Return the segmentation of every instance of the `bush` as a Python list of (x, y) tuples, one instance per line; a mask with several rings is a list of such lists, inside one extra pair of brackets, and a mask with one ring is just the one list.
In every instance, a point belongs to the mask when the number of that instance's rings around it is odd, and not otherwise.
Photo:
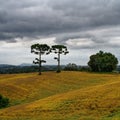
[(9, 103), (9, 99), (5, 97), (4, 98), (1, 94), (0, 97), (0, 108), (2, 108), (7, 107)]

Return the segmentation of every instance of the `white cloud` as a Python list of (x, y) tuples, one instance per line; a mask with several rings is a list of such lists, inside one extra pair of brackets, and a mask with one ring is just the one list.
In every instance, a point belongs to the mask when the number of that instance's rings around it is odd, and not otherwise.
[(75, 47), (79, 48), (77, 47), (82, 48), (80, 47), (84, 48), (82, 47), (88, 47), (93, 46), (94, 43), (91, 39), (87, 38), (78, 38), (76, 39), (70, 39), (66, 41), (66, 44), (71, 47)]
[(116, 37), (111, 37), (109, 43), (112, 45), (116, 45), (120, 46), (120, 36)]

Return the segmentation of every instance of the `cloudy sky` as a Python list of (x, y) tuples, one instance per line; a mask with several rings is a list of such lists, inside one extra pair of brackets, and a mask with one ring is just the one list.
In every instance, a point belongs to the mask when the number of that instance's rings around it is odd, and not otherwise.
[[(67, 56), (62, 56), (62, 63), (65, 64), (70, 63), (74, 63), (82, 65), (86, 65), (89, 59), (90, 55), (97, 52), (101, 50), (108, 52), (113, 52), (120, 61), (120, 0), (63, 0), (57, 1), (59, 0), (0, 0), (0, 64), (12, 64), (31, 63), (35, 56), (30, 53), (30, 45), (37, 43), (46, 43), (50, 45), (57, 44), (63, 44), (67, 46), (70, 52)], [(53, 58), (56, 55), (52, 54), (51, 55), (43, 57), (47, 60), (47, 64), (56, 64)]]

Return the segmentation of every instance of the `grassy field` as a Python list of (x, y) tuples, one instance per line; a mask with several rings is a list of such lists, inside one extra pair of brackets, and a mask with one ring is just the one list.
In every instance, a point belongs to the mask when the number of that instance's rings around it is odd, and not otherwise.
[(59, 74), (52, 72), (46, 72), (40, 76), (36, 74), (38, 73), (22, 74), (0, 75), (0, 93), (5, 96), (9, 98), (10, 98), (10, 103), (9, 107), (4, 109), (0, 109), (0, 120), (120, 120), (120, 75), (118, 74), (103, 74), (80, 72), (63, 72)]

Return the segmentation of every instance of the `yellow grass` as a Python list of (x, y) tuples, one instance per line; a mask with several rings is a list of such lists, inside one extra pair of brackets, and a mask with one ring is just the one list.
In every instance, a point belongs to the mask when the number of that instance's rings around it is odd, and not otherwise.
[(120, 75), (118, 74), (100, 74), (81, 72), (63, 72), (59, 74), (52, 72), (45, 72), (42, 76), (38, 76), (36, 73), (28, 74), (1, 75), (0, 76), (0, 93), (10, 98), (11, 104), (11, 106), (7, 108), (3, 109), (0, 110), (0, 118), (3, 120), (29, 120), (27, 119), (34, 120), (101, 120), (99, 119), (106, 120), (119, 120), (120, 114)]

